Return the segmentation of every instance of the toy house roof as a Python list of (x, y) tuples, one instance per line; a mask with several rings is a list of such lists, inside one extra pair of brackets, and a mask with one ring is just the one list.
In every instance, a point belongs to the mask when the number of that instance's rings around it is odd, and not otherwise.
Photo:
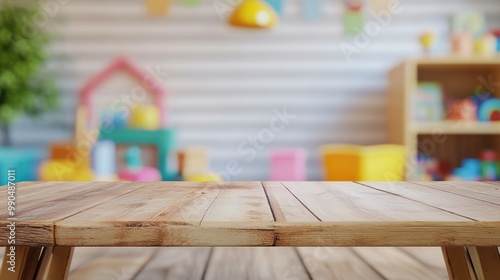
[(79, 93), (81, 103), (90, 110), (91, 106), (90, 100), (95, 90), (101, 86), (104, 82), (120, 71), (125, 71), (138, 81), (142, 87), (150, 92), (154, 95), (155, 101), (160, 111), (160, 115), (162, 118), (161, 123), (163, 123), (164, 105), (164, 97), (166, 93), (165, 89), (159, 83), (154, 76), (142, 70), (131, 62), (130, 60), (124, 57), (118, 57), (113, 61), (104, 69), (90, 79), (81, 89)]

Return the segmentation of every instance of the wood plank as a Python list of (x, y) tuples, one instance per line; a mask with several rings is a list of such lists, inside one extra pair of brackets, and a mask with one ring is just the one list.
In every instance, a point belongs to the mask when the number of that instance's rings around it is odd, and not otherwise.
[(419, 262), (425, 265), (429, 270), (438, 275), (444, 279), (448, 278), (447, 270), (444, 261), (441, 248), (437, 247), (402, 247), (398, 248), (405, 252), (413, 258)]
[[(142, 184), (128, 184), (112, 182), (97, 182), (93, 183), (88, 187), (89, 183), (81, 183), (82, 191), (75, 192), (67, 194), (60, 191), (64, 183), (56, 182), (56, 188), (51, 188), (52, 191), (47, 191), (38, 199), (17, 206), (15, 215), (16, 220), (16, 244), (20, 245), (37, 246), (54, 246), (55, 235), (54, 232), (54, 221), (70, 216), (80, 211), (90, 208), (114, 197), (137, 189), (143, 186)], [(10, 222), (5, 220), (9, 217), (6, 207), (0, 209), (0, 246), (4, 246), (8, 245), (8, 238), (10, 230), (7, 226)]]
[(168, 279), (185, 280), (201, 280), (203, 276), (208, 260), (210, 254), (213, 249), (205, 247), (201, 248), (179, 247), (171, 247), (167, 248), (159, 248), (159, 252), (154, 257), (137, 276), (134, 277), (134, 280), (164, 280)]
[(467, 247), (476, 275), (478, 279), (491, 280), (498, 279), (500, 276), (500, 256), (497, 247)]
[(468, 256), (466, 252), (464, 247), (458, 246), (448, 246), (446, 247), (442, 247), (443, 256), (446, 264), (449, 277), (450, 280), (475, 280), (476, 278), (469, 261)]
[(310, 247), (300, 247), (298, 250), (309, 273), (314, 280), (349, 280), (353, 279), (366, 280), (383, 280), (384, 278), (380, 275), (365, 262), (355, 254), (353, 252), (351, 248), (329, 247), (318, 247), (314, 248)]
[(204, 280), (237, 279), (300, 279), (309, 280), (307, 273), (300, 260), (299, 256), (293, 248), (215, 248), (209, 261)]
[(406, 279), (425, 279), (444, 280), (441, 276), (436, 274), (429, 270), (422, 264), (417, 261), (404, 252), (396, 248), (384, 247), (378, 247), (376, 248), (369, 248), (369, 251), (365, 248), (353, 248), (354, 252), (373, 268), (379, 272), (385, 279), (392, 280), (399, 280), (403, 274)]
[(392, 183), (376, 182), (363, 182), (366, 186), (400, 196), (424, 204), (469, 218), (474, 220), (487, 222), (489, 221), (500, 222), (500, 205), (498, 205), (455, 194), (421, 186), (406, 182), (396, 182)]
[(75, 280), (106, 279), (116, 279), (125, 280), (134, 279), (135, 277), (146, 265), (154, 256), (158, 250), (158, 248), (108, 248), (98, 257), (80, 266), (71, 272), (68, 279)]
[(350, 182), (337, 182), (333, 183), (329, 182), (286, 182), (285, 185), (307, 208), (323, 221), (347, 221), (351, 222), (360, 221), (444, 221), (468, 221), (466, 219), (429, 206), (370, 188), (365, 186)]
[(271, 224), (274, 220), (273, 215), (261, 182), (227, 182), (225, 185), (220, 187), (220, 191), (217, 196), (204, 215), (202, 219), (201, 225), (208, 225), (212, 222), (239, 222), (250, 223), (256, 221)]
[(279, 222), (288, 222), (319, 221), (299, 200), (295, 198), (291, 192), (283, 186), (282, 182), (263, 182), (264, 188), (275, 218)]
[[(239, 245), (243, 246), (258, 245), (272, 245), (274, 241), (274, 231), (269, 225), (273, 220), (271, 211), (261, 184), (257, 183), (233, 183), (229, 184), (211, 183), (190, 183), (192, 187), (184, 188), (190, 184), (183, 183), (176, 187), (170, 183), (158, 183), (153, 186), (147, 186), (139, 191), (124, 195), (56, 223), (56, 243), (62, 245), (85, 246), (117, 245), (154, 246), (196, 246)], [(236, 221), (245, 221), (237, 224)]]
[(500, 205), (500, 187), (490, 184), (479, 182), (453, 182), (446, 181), (442, 182), (438, 182), (431, 184), (422, 183), (414, 182), (414, 184), (420, 185), (426, 187), (448, 192), (471, 198), (472, 198)]

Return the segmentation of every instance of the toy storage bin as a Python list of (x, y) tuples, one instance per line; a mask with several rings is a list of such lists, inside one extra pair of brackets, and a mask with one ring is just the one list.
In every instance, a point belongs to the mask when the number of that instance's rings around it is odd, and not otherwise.
[(403, 180), (404, 173), (405, 149), (403, 146), (395, 145), (385, 145), (363, 146), (343, 144), (335, 144), (331, 145), (323, 145), (320, 150), (323, 160), (325, 175), (325, 179), (329, 181), (398, 181)]
[(271, 168), (270, 181), (306, 181), (306, 167), (307, 155), (305, 149), (295, 148), (290, 148), (288, 149), (272, 149), (270, 152)]

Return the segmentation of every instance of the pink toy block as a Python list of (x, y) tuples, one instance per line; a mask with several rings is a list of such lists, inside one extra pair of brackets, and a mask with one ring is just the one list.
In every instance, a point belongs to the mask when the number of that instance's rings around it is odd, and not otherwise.
[(150, 167), (146, 167), (139, 171), (133, 172), (129, 170), (126, 170), (119, 172), (118, 177), (119, 175), (120, 180), (128, 181), (141, 182), (150, 182), (161, 181), (161, 174), (154, 168)]
[(306, 181), (306, 159), (307, 161), (306, 150), (298, 148), (293, 149), (274, 149), (270, 151), (271, 165), (271, 173), (270, 180), (275, 181)]
[(164, 108), (166, 92), (164, 88), (156, 81), (154, 77), (136, 66), (125, 57), (118, 57), (109, 65), (107, 67), (92, 78), (81, 88), (79, 95), (82, 105), (87, 108), (87, 112), (89, 112), (89, 120), (92, 120), (92, 110), (90, 101), (93, 93), (96, 89), (114, 74), (120, 71), (126, 71), (139, 82), (140, 82), (142, 87), (151, 92), (154, 96), (156, 105), (158, 108), (160, 115), (160, 124), (163, 128), (165, 125), (165, 108)]

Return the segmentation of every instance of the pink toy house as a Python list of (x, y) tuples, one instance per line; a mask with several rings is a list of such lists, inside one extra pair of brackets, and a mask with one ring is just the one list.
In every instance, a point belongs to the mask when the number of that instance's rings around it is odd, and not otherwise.
[(270, 180), (275, 181), (306, 181), (306, 159), (307, 161), (306, 150), (298, 148), (294, 148), (292, 149), (274, 149), (270, 151), (270, 155), (271, 173)]
[(89, 80), (82, 88), (79, 93), (81, 104), (86, 107), (89, 114), (89, 119), (92, 120), (92, 115), (93, 109), (91, 103), (91, 99), (95, 91), (99, 87), (108, 79), (119, 71), (125, 71), (138, 81), (142, 87), (154, 95), (154, 101), (160, 114), (160, 122), (161, 126), (165, 126), (165, 115), (166, 113), (164, 109), (166, 91), (151, 74), (141, 70), (125, 57), (118, 57), (103, 70)]

